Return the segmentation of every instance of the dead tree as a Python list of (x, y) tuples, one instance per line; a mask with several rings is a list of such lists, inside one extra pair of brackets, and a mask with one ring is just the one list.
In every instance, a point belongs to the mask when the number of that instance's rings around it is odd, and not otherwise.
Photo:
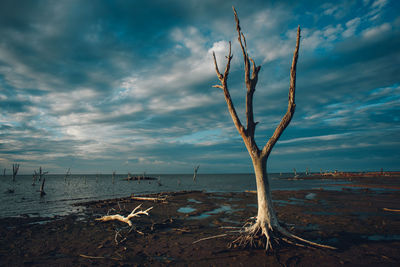
[(199, 164), (198, 167), (197, 165), (194, 169), (194, 172), (193, 181), (196, 182), (197, 173), (200, 166)]
[(37, 174), (39, 178), (39, 181), (41, 181), (44, 175), (45, 175), (49, 172), (45, 172), (43, 171), (41, 166), (40, 165), (39, 172)]
[(65, 183), (71, 174), (70, 169), (70, 168), (69, 168), (66, 173), (65, 177), (64, 178)]
[(247, 91), (246, 96), (246, 116), (247, 122), (246, 127), (243, 126), (237, 114), (228, 89), (228, 85), (227, 81), (230, 69), (231, 60), (233, 56), (231, 52), (231, 42), (229, 42), (229, 50), (224, 73), (220, 72), (215, 55), (213, 54), (215, 68), (220, 84), (212, 86), (223, 90), (224, 95), (230, 115), (237, 130), (241, 136), (252, 160), (256, 179), (258, 206), (258, 213), (255, 222), (249, 226), (245, 226), (240, 236), (232, 243), (235, 245), (250, 246), (263, 245), (266, 250), (270, 249), (281, 241), (302, 246), (308, 245), (332, 248), (328, 246), (320, 245), (296, 236), (288, 232), (278, 221), (272, 202), (269, 182), (267, 174), (267, 160), (274, 146), (283, 132), (290, 122), (295, 111), (295, 96), (296, 68), (300, 43), (300, 27), (297, 28), (297, 33), (296, 44), (290, 72), (290, 81), (287, 111), (276, 128), (273, 134), (262, 149), (257, 146), (254, 136), (257, 123), (259, 123), (254, 121), (253, 108), (253, 98), (261, 66), (257, 66), (255, 62), (248, 54), (247, 45), (245, 37), (241, 30), (236, 10), (233, 8), (234, 16), (236, 23), (237, 38), (243, 55), (245, 83)]
[(44, 190), (45, 178), (43, 177), (42, 183), (40, 189), (40, 195), (41, 197), (45, 195), (46, 194)]
[(43, 181), (42, 182), (40, 189), (40, 195), (41, 197), (45, 195), (46, 194), (44, 190), (45, 179), (44, 175), (48, 174), (48, 172), (44, 172), (41, 166), (40, 165), (38, 173), (36, 170), (34, 170), (33, 181), (32, 185), (35, 185), (36, 180), (39, 176), (39, 181)]
[(33, 179), (32, 184), (32, 186), (35, 186), (36, 181), (38, 177), (38, 174), (35, 169), (34, 172), (32, 179)]
[(12, 175), (13, 173), (12, 180), (15, 181), (16, 176), (18, 172), (19, 168), (20, 165), (17, 163), (15, 164), (13, 164), (13, 171)]

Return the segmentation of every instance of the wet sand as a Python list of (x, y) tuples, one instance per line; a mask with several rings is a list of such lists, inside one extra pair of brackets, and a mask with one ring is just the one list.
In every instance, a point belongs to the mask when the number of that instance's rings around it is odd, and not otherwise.
[[(310, 240), (337, 247), (337, 250), (288, 246), (279, 247), (274, 252), (266, 253), (264, 249), (230, 248), (226, 247), (237, 235), (237, 230), (251, 217), (257, 215), (256, 194), (247, 192), (232, 193), (178, 192), (150, 196), (164, 198), (159, 201), (138, 201), (129, 197), (117, 199), (84, 203), (85, 210), (78, 214), (49, 219), (45, 218), (0, 218), (0, 266), (7, 266), (136, 266), (164, 266), (168, 265), (179, 266), (311, 266), (319, 265), (328, 266), (348, 265), (375, 266), (396, 266), (400, 260), (400, 192), (398, 188), (400, 184), (400, 177), (361, 178), (353, 178), (360, 187), (343, 186), (342, 190), (336, 191), (319, 189), (295, 191), (273, 191), (273, 198), (278, 217), (292, 233)], [(127, 224), (115, 221), (103, 222), (94, 220), (106, 214), (116, 214), (127, 215), (142, 202), (142, 209), (153, 207), (149, 215), (133, 219), (134, 229), (129, 233)], [(120, 231), (121, 236), (117, 236), (118, 245), (115, 241), (116, 231)], [(201, 239), (220, 235), (220, 237), (199, 241)]]

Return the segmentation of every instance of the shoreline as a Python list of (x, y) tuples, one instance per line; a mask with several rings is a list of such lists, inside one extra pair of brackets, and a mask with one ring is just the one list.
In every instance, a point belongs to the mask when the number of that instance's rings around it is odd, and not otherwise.
[[(278, 249), (275, 254), (267, 254), (261, 249), (227, 248), (227, 244), (238, 234), (233, 232), (257, 212), (256, 194), (243, 192), (212, 193), (199, 191), (175, 192), (141, 195), (150, 199), (140, 200), (129, 197), (79, 203), (85, 206), (83, 213), (51, 218), (10, 218), (0, 218), (0, 234), (3, 238), (0, 242), (0, 263), (7, 265), (21, 266), (28, 264), (34, 266), (57, 265), (103, 265), (107, 266), (120, 265), (160, 266), (173, 265), (207, 266), (211, 265), (238, 266), (242, 264), (258, 265), (261, 261), (270, 266), (290, 265), (315, 265), (323, 262), (327, 265), (351, 264), (366, 265), (395, 266), (400, 260), (398, 253), (400, 246), (400, 191), (396, 189), (384, 190), (373, 190), (377, 183), (359, 179), (365, 184), (371, 186), (368, 190), (350, 187), (337, 191), (316, 189), (302, 190), (282, 190), (272, 191), (272, 197), (278, 218), (293, 233), (310, 240), (337, 247), (337, 251), (293, 247), (289, 246)], [(106, 214), (116, 214), (127, 215), (140, 204), (144, 210), (153, 207), (148, 216), (142, 216), (133, 220), (135, 230), (127, 234), (128, 229), (124, 223), (115, 221), (101, 222), (94, 220)], [(398, 187), (398, 179), (382, 179), (378, 184)], [(123, 236), (116, 239), (121, 241), (122, 237), (126, 237), (125, 242), (115, 244), (116, 229)]]

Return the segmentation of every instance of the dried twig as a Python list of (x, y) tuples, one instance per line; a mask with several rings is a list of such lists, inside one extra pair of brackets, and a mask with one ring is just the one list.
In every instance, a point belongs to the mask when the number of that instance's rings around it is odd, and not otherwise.
[(193, 244), (206, 240), (217, 238), (227, 236), (227, 234), (222, 234), (214, 236), (213, 236), (202, 238), (193, 242), (192, 244)]
[(82, 254), (78, 255), (84, 258), (95, 259), (105, 259), (105, 257), (99, 256), (91, 256)]
[(97, 256), (93, 256), (81, 254), (79, 256), (84, 258), (91, 259), (107, 259), (118, 260), (116, 261), (122, 260), (117, 258), (111, 257), (107, 258), (109, 257)]
[(383, 208), (384, 211), (391, 211), (396, 212), (400, 212), (400, 210), (399, 209), (395, 209)]

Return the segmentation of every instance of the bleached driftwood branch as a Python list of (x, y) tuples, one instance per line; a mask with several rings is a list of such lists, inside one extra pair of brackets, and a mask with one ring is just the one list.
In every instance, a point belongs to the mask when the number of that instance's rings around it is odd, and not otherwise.
[(148, 211), (149, 211), (154, 207), (151, 207), (143, 211), (144, 210), (137, 211), (141, 206), (143, 204), (141, 204), (135, 208), (129, 215), (125, 217), (119, 214), (111, 215), (104, 216), (100, 218), (98, 218), (95, 220), (102, 221), (119, 220), (119, 221), (127, 223), (131, 228), (132, 226), (131, 218), (135, 217), (139, 217), (143, 214), (149, 216)]
[(155, 202), (160, 201), (164, 201), (168, 198), (166, 197), (145, 197), (135, 196), (131, 196), (132, 201), (133, 200), (146, 201), (153, 201)]
[(400, 210), (399, 209), (395, 209), (383, 208), (384, 211), (391, 211), (396, 212), (400, 212)]

